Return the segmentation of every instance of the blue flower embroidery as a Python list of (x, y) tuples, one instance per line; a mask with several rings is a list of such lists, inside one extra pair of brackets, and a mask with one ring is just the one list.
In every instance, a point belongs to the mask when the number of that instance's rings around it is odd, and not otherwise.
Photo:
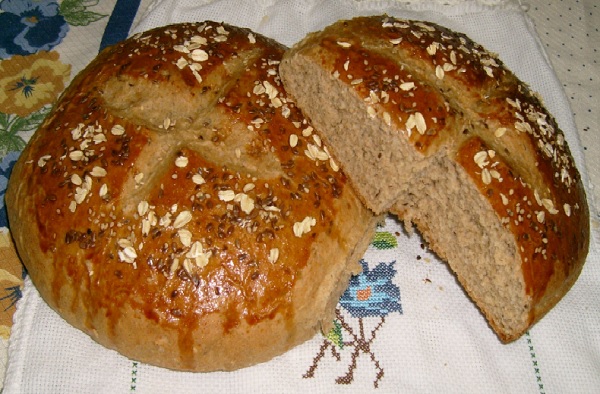
[(63, 16), (59, 12), (59, 6), (56, 1), (44, 0), (33, 1), (29, 0), (5, 0), (0, 3), (0, 10), (5, 12), (0, 13), (0, 58), (7, 58), (13, 55), (27, 55), (42, 50), (49, 50), (58, 45), (67, 34), (69, 27)]
[[(358, 366), (357, 359), (362, 355), (366, 355), (373, 365), (375, 376), (373, 384), (376, 389), (385, 372), (371, 346), (389, 314), (395, 312), (402, 314), (402, 310), (400, 302), (400, 289), (392, 281), (396, 273), (394, 267), (395, 261), (388, 263), (381, 262), (374, 269), (370, 270), (368, 264), (361, 259), (362, 273), (351, 278), (349, 286), (340, 299), (341, 308), (336, 308), (336, 318), (333, 329), (328, 333), (314, 359), (312, 364), (302, 377), (307, 378), (313, 378), (320, 362), (329, 350), (334, 358), (338, 361), (342, 360), (341, 351), (349, 349), (351, 361), (347, 367), (346, 373), (335, 379), (337, 384), (351, 384), (354, 379), (354, 373)], [(342, 312), (341, 307), (350, 314), (350, 318)]]
[(8, 227), (8, 222), (5, 204), (4, 199), (8, 182), (12, 169), (18, 158), (21, 152), (9, 152), (2, 160), (0, 163), (0, 227)]
[(402, 313), (400, 301), (400, 290), (392, 281), (396, 272), (393, 266), (395, 261), (388, 263), (380, 263), (371, 271), (366, 262), (361, 260), (363, 270), (361, 274), (352, 277), (350, 281), (349, 286), (340, 299), (340, 305), (350, 313), (352, 317), (359, 318), (370, 316), (385, 316), (392, 312), (397, 312)]

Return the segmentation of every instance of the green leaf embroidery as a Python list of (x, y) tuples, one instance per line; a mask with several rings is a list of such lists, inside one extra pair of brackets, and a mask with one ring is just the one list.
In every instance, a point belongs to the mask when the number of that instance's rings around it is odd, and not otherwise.
[(333, 321), (334, 325), (327, 335), (327, 339), (333, 343), (333, 344), (341, 349), (344, 345), (343, 342), (342, 331), (342, 327), (340, 323), (336, 320)]
[(372, 241), (373, 246), (378, 249), (389, 249), (394, 248), (398, 246), (397, 240), (395, 236), (389, 232), (376, 232), (374, 237)]
[(47, 115), (50, 112), (51, 106), (45, 106), (38, 111), (22, 118), (13, 114), (0, 113), (0, 155), (3, 156), (12, 151), (22, 151), (26, 145), (26, 141), (18, 133), (32, 131), (36, 129)]
[(98, 4), (98, 0), (64, 0), (60, 6), (60, 13), (71, 26), (86, 26), (105, 17), (106, 15), (86, 10), (87, 8)]
[(48, 114), (50, 112), (51, 106), (47, 105), (42, 108), (38, 111), (33, 113), (28, 116), (23, 118), (17, 117), (13, 120), (12, 128), (21, 131), (31, 131), (36, 129), (41, 123)]
[(12, 127), (14, 121), (17, 116), (8, 114), (0, 113), (0, 155), (4, 156), (10, 151), (20, 151), (24, 148), (26, 144), (24, 140), (17, 134), (19, 130), (16, 128)]

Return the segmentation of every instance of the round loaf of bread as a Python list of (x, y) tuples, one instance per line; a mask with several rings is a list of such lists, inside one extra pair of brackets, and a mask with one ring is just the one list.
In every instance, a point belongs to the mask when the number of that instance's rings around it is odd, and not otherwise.
[(283, 90), (277, 69), (285, 47), (248, 30), (214, 22), (171, 25), (142, 33), (104, 51), (75, 78), (31, 140), (13, 170), (6, 196), (12, 235), (29, 275), (45, 301), (70, 323), (101, 344), (133, 359), (173, 369), (195, 371), (232, 370), (265, 361), (312, 337), (321, 327), (332, 323), (334, 308), (351, 275), (361, 269), (358, 263), (375, 229), (375, 216), (361, 204), (318, 135)]
[(464, 35), (428, 22), (401, 20), (386, 16), (373, 16), (338, 22), (305, 38), (285, 55), (280, 70), (286, 89), (322, 134), (334, 157), (346, 173), (366, 205), (377, 213), (388, 211), (396, 214), (406, 223), (414, 223), (439, 256), (447, 261), (466, 291), (481, 310), (501, 340), (507, 342), (518, 338), (562, 298), (578, 277), (587, 255), (589, 239), (589, 213), (582, 183), (563, 134), (538, 97), (493, 55)]

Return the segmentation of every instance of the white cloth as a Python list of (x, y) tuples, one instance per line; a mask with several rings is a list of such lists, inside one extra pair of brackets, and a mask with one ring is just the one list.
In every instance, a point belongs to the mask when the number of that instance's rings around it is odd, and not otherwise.
[[(600, 256), (597, 244), (599, 234), (596, 225), (587, 263), (579, 280), (563, 300), (525, 336), (510, 345), (501, 344), (478, 310), (468, 299), (446, 266), (424, 248), (418, 235), (408, 236), (394, 219), (388, 218), (384, 227), (378, 229), (390, 248), (371, 246), (364, 257), (370, 271), (393, 262), (392, 288), (399, 288), (401, 310), (394, 309), (383, 319), (379, 316), (357, 317), (341, 306), (343, 325), (340, 329), (343, 348), (320, 335), (272, 361), (236, 372), (200, 374), (174, 372), (134, 362), (100, 346), (65, 322), (46, 306), (28, 279), (18, 306), (11, 338), (5, 393), (59, 393), (174, 392), (362, 392), (374, 390), (375, 382), (381, 392), (436, 392), (593, 393), (600, 387)], [(586, 179), (582, 150), (566, 98), (530, 22), (519, 5), (509, 1), (499, 1), (492, 5), (463, 1), (451, 6), (429, 3), (408, 4), (391, 1), (288, 1), (201, 1), (155, 1), (134, 31), (174, 22), (210, 19), (248, 27), (290, 46), (304, 35), (339, 19), (360, 15), (388, 13), (395, 16), (433, 21), (467, 34), (490, 50), (495, 51), (514, 72), (541, 94), (565, 133), (578, 165)]]

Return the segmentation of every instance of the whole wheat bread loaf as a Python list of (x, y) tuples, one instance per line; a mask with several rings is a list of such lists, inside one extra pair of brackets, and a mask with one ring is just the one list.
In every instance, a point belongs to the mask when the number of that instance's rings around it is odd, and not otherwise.
[(332, 324), (334, 309), (373, 234), (376, 218), (358, 199), (317, 134), (288, 97), (276, 72), (285, 47), (250, 30), (209, 22), (172, 25), (139, 34), (104, 51), (75, 78), (31, 140), (13, 170), (6, 197), (12, 236), (30, 276), (45, 301), (70, 323), (100, 343), (134, 359), (169, 368), (193, 371), (231, 370), (266, 361), (300, 343)]
[(286, 88), (318, 129), (365, 204), (376, 213), (391, 212), (407, 223), (414, 223), (435, 252), (447, 262), (468, 294), (481, 310), (501, 340), (507, 342), (518, 338), (561, 299), (577, 279), (587, 255), (589, 239), (589, 214), (581, 179), (562, 133), (538, 96), (508, 70), (498, 58), (464, 35), (432, 23), (397, 19), (383, 15), (340, 21), (319, 32), (312, 33), (286, 53), (279, 70)]

